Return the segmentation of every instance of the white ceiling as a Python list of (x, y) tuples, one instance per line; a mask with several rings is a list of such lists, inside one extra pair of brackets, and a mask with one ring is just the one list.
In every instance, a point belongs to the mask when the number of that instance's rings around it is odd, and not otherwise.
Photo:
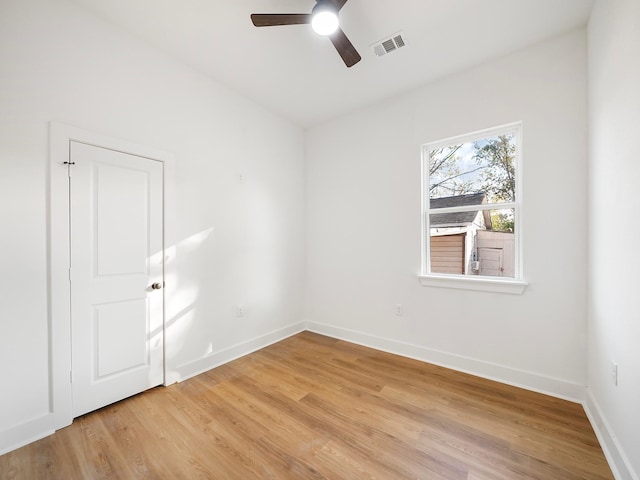
[[(362, 61), (351, 68), (346, 68), (330, 41), (314, 34), (308, 25), (255, 28), (250, 21), (250, 13), (309, 13), (316, 0), (74, 0), (89, 9), (231, 88), (304, 127), (308, 127), (355, 109), (401, 93), (452, 73), (586, 24), (594, 0), (349, 0), (340, 13), (341, 26), (362, 57)], [(379, 58), (369, 49), (372, 44), (399, 31), (403, 31), (406, 47)]]

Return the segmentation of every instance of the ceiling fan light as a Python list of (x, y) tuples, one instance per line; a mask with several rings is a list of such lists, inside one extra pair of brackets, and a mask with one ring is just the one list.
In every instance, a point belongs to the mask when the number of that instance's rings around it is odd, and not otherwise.
[[(314, 31), (321, 36), (327, 36), (332, 34), (339, 28), (339, 22), (337, 14), (332, 8), (326, 8), (318, 9), (314, 8), (311, 25)], [(316, 7), (321, 6), (320, 2)]]

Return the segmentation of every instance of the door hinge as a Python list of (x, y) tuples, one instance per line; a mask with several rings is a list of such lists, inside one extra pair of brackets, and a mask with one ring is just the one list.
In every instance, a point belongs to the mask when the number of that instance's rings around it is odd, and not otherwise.
[(70, 383), (73, 383), (73, 372), (72, 370), (68, 373), (70, 373)]
[(66, 161), (62, 163), (65, 165), (67, 165), (68, 177), (71, 178), (71, 168), (68, 167), (75, 165), (75, 162), (70, 161)]
[(71, 275), (73, 274), (71, 273), (72, 271), (70, 266), (68, 270), (69, 281), (71, 282), (72, 278)]

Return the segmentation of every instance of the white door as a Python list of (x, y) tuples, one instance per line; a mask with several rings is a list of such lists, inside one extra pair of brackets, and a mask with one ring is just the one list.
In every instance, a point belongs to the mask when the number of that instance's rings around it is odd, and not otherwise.
[(72, 141), (70, 147), (71, 312), (73, 417), (76, 417), (160, 384), (163, 380), (163, 162)]
[(478, 253), (480, 264), (480, 270), (478, 274), (488, 276), (503, 276), (503, 249), (499, 248), (479, 248)]

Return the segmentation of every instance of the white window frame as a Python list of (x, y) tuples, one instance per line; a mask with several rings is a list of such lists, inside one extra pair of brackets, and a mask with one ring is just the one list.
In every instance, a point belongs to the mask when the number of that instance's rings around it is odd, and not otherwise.
[[(422, 183), (421, 187), (422, 217), (421, 232), (422, 266), (419, 278), (422, 285), (429, 286), (493, 292), (517, 294), (522, 294), (527, 286), (523, 273), (523, 159), (522, 151), (523, 145), (522, 122), (512, 123), (426, 143), (422, 147), (421, 172)], [(516, 157), (515, 161), (516, 185), (516, 199), (512, 202), (508, 202), (478, 205), (473, 205), (473, 210), (486, 210), (513, 209), (515, 214), (514, 224), (515, 244), (515, 273), (513, 278), (453, 274), (431, 273), (430, 268), (430, 253), (431, 249), (430, 226), (430, 214), (436, 213), (451, 213), (470, 210), (469, 206), (430, 209), (429, 193), (429, 151), (462, 143), (466, 143), (506, 134), (514, 134), (516, 143)]]

